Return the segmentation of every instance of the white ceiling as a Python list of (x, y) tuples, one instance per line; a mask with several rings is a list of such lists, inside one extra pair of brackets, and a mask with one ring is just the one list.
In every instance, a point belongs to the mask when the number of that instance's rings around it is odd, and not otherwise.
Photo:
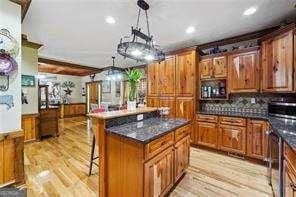
[[(23, 33), (28, 35), (30, 41), (32, 41), (44, 44), (39, 53), (40, 57), (62, 60), (84, 65), (92, 66), (101, 68), (112, 64), (111, 56), (115, 54), (117, 45), (121, 37), (130, 34), (131, 25), (135, 25), (137, 12), (136, 0), (33, 0), (22, 26)], [(296, 0), (149, 0), (150, 8), (148, 13), (150, 21), (150, 29), (155, 38), (157, 44), (167, 50), (209, 42), (262, 29), (268, 27), (279, 24), (282, 20), (296, 13), (295, 12), (294, 4)], [(119, 56), (116, 60), (116, 64), (122, 66), (132, 66), (138, 63), (134, 61), (127, 61)], [(254, 15), (246, 16), (243, 15), (244, 10), (252, 6), (257, 6), (257, 11)], [(112, 16), (116, 19), (116, 23), (112, 25), (105, 23), (105, 16)], [(195, 26), (196, 32), (189, 35), (185, 33), (185, 29), (191, 25)]]

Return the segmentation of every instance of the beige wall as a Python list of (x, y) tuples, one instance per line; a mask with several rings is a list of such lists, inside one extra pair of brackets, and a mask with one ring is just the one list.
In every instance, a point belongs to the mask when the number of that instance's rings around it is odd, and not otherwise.
[[(31, 48), (29, 47), (24, 47), (23, 45), (22, 50), (22, 75), (31, 75), (36, 76), (38, 72), (38, 49)], [(38, 113), (38, 87), (37, 80), (35, 80), (35, 87), (22, 87), (22, 90), (27, 97), (28, 103), (29, 104), (22, 104), (22, 114), (31, 114)]]
[[(0, 132), (6, 132), (20, 130), (21, 128), (21, 83), (20, 79), (21, 73), (21, 51), (16, 59), (18, 66), (18, 72), (11, 78), (9, 86), (9, 90), (5, 92), (0, 92), (0, 96), (7, 95), (12, 95), (13, 97), (14, 106), (8, 110), (6, 105), (0, 105)], [(0, 28), (5, 28), (9, 30), (12, 35), (18, 42), (20, 48), (21, 38), (21, 10), (20, 6), (7, 0), (0, 0)]]

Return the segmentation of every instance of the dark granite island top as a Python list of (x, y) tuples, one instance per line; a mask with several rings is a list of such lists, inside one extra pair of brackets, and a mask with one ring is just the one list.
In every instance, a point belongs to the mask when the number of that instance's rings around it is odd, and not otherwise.
[(134, 122), (121, 125), (112, 127), (106, 129), (107, 132), (118, 135), (122, 137), (127, 138), (136, 142), (143, 143), (145, 144), (150, 142), (162, 136), (171, 131), (172, 131), (189, 123), (189, 121), (184, 119), (166, 119), (155, 117), (153, 118), (145, 119), (142, 121)]

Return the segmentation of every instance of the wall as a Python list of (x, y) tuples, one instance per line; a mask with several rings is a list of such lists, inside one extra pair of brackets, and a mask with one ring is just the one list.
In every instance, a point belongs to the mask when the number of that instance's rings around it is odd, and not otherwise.
[[(22, 46), (22, 69), (21, 73), (24, 75), (31, 75), (36, 76), (38, 72), (38, 49), (27, 47)], [(28, 104), (22, 104), (22, 114), (33, 114), (38, 113), (38, 87), (37, 80), (35, 80), (35, 87), (22, 87), (23, 92), (27, 97)]]
[[(0, 95), (13, 95), (14, 106), (10, 109), (6, 109), (8, 108), (4, 105), (0, 105), (0, 132), (6, 132), (13, 131), (21, 129), (21, 83), (20, 79), (21, 73), (21, 51), (16, 59), (18, 66), (18, 71), (16, 75), (11, 79), (9, 90), (5, 92), (0, 92)], [(0, 0), (0, 29), (5, 28), (9, 30), (12, 35), (18, 42), (21, 49), (21, 10), (20, 6), (7, 0)]]
[[(73, 90), (70, 96), (69, 97), (70, 100), (68, 101), (71, 103), (79, 103), (83, 102), (82, 92), (82, 88), (81, 83), (82, 77), (77, 76), (65, 75), (54, 74), (46, 73), (39, 73), (39, 75), (45, 75), (46, 77), (46, 79), (42, 79), (42, 81), (44, 80), (58, 83), (63, 84), (63, 82), (68, 81), (72, 81), (75, 85), (75, 87), (70, 90)], [(62, 87), (61, 92), (63, 96), (65, 93)]]

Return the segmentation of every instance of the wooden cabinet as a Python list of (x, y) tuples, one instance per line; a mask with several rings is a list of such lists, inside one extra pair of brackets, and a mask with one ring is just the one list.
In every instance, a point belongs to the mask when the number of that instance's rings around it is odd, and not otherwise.
[(16, 183), (21, 184), (24, 182), (24, 161), (23, 154), (24, 148), (24, 139), (23, 132), (21, 131), (15, 131), (17, 132), (5, 133), (0, 134), (0, 185), (8, 185)]
[(290, 92), (294, 91), (293, 86), (293, 64), (294, 60), (293, 51), (293, 30), (276, 36), (270, 39), (266, 40), (261, 43), (262, 51), (262, 75), (263, 73), (262, 80), (262, 90), (266, 92)]
[(194, 118), (195, 111), (195, 107), (194, 98), (192, 97), (178, 97), (176, 100), (176, 117), (179, 118), (184, 118), (189, 120), (193, 120)]
[(289, 145), (285, 144), (284, 147), (284, 159), (285, 157), (284, 164), (284, 188), (285, 196), (288, 197), (296, 197), (296, 153)]
[(170, 189), (173, 186), (174, 182), (174, 157), (172, 148), (169, 148), (162, 153), (145, 163), (144, 188), (144, 197), (164, 196)]
[(60, 106), (61, 110), (60, 111), (60, 117), (63, 118), (67, 117), (82, 116), (86, 114), (86, 104), (84, 103), (74, 103), (70, 104), (64, 104)]
[(159, 107), (159, 98), (157, 97), (148, 97), (147, 100), (147, 106), (150, 107)]
[(148, 87), (148, 96), (158, 96), (158, 70), (159, 64), (157, 63), (152, 64), (148, 65), (148, 71), (147, 69), (148, 77), (148, 81), (147, 79)]
[(241, 154), (245, 154), (246, 152), (246, 127), (235, 126), (227, 125), (221, 125), (220, 123), (219, 130), (219, 138), (218, 147), (222, 150), (229, 152)]
[(267, 135), (268, 127), (267, 122), (258, 120), (250, 120), (248, 121), (247, 134), (247, 156), (263, 160), (267, 158), (267, 147), (268, 139)]
[(195, 61), (196, 57), (195, 55), (196, 51), (188, 51), (190, 52), (186, 52), (179, 54), (177, 54), (176, 59), (176, 95), (179, 96), (187, 96), (189, 97), (194, 96), (196, 86), (195, 85), (195, 78), (196, 66)]
[(226, 56), (220, 56), (222, 57), (217, 57), (213, 58), (213, 77), (216, 78), (226, 78), (227, 76), (227, 60)]
[(170, 109), (169, 117), (172, 118), (176, 117), (175, 116), (175, 106), (176, 108), (175, 104), (176, 106), (175, 101), (175, 97), (161, 97), (159, 100), (159, 107), (169, 107)]
[(175, 152), (174, 150), (175, 156), (175, 167), (174, 172), (175, 170), (174, 177), (176, 182), (185, 172), (189, 165), (189, 160), (190, 148), (189, 150), (190, 144), (190, 137), (187, 135), (188, 136), (179, 141), (175, 144)]
[(36, 140), (36, 139), (38, 135), (38, 114), (24, 114), (26, 115), (22, 115), (22, 128), (24, 132), (24, 140), (25, 142), (32, 141)]
[(160, 96), (174, 96), (175, 94), (175, 67), (176, 61), (175, 56), (173, 56), (160, 63), (158, 67), (158, 89), (157, 87)]
[(212, 59), (206, 59), (201, 61), (200, 60), (199, 67), (200, 79), (208, 79), (212, 77), (213, 71), (212, 73), (213, 69), (213, 63)]
[(258, 50), (246, 53), (235, 54), (230, 56), (229, 57), (229, 74), (228, 79), (229, 83), (229, 90), (231, 93), (242, 92), (258, 92), (259, 90), (259, 73), (260, 75), (259, 69)]
[(196, 142), (201, 145), (213, 148), (218, 148), (218, 132), (217, 125), (216, 123), (204, 122), (197, 122), (196, 126), (197, 134), (197, 139), (195, 139)]

